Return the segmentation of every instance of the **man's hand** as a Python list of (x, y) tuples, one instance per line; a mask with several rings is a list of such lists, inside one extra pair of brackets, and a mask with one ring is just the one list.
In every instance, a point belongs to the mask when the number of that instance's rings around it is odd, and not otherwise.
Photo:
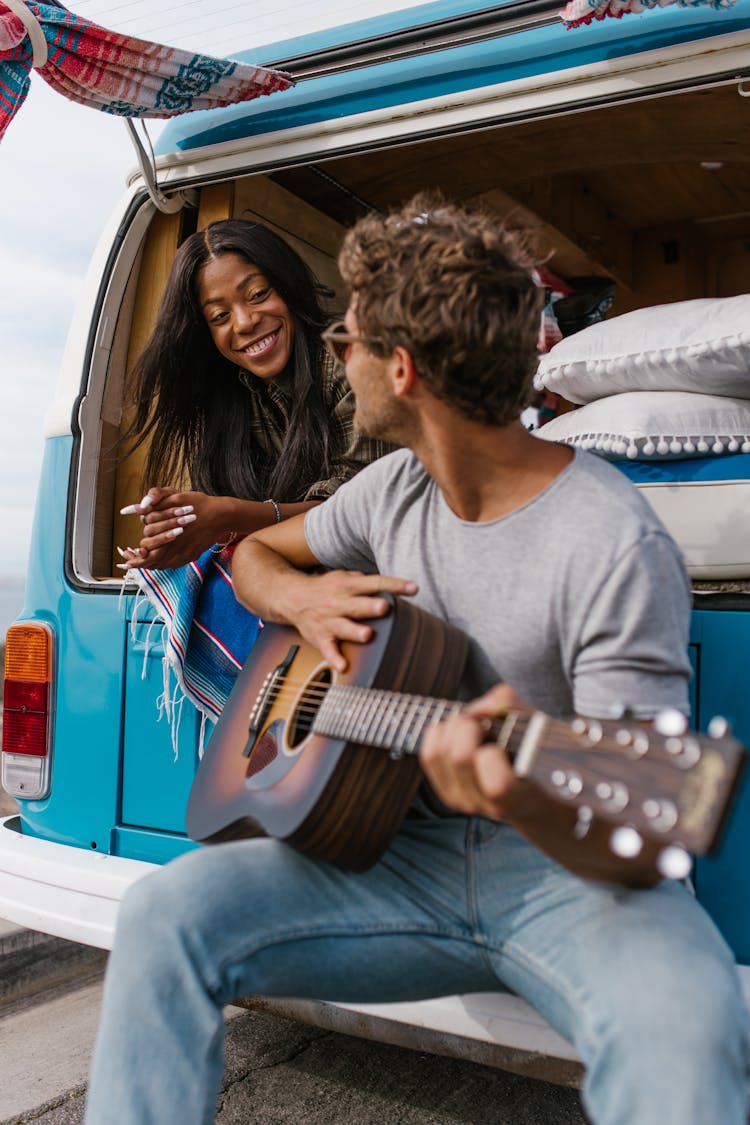
[(444, 803), (462, 813), (494, 819), (511, 819), (517, 806), (525, 801), (529, 785), (514, 773), (507, 756), (496, 744), (485, 742), (489, 720), (499, 717), (512, 709), (530, 709), (508, 685), (500, 684), (444, 722), (426, 729), (420, 751), (420, 761), (430, 783)]
[(331, 571), (317, 575), (299, 575), (299, 581), (291, 586), (292, 593), (285, 605), (284, 619), (295, 626), (302, 636), (319, 651), (330, 667), (341, 672), (346, 671), (347, 663), (340, 646), (342, 641), (364, 644), (371, 639), (372, 629), (365, 619), (384, 617), (389, 611), (389, 602), (382, 594), (388, 593), (399, 596), (411, 596), (417, 592), (418, 586), (409, 580), (381, 575), (367, 575), (354, 571)]
[(531, 710), (509, 686), (498, 685), (459, 713), (425, 731), (419, 759), (430, 783), (445, 804), (461, 813), (509, 821), (531, 842), (579, 877), (644, 887), (657, 883), (661, 879), (656, 865), (660, 846), (645, 841), (640, 855), (625, 859), (615, 855), (608, 844), (614, 825), (594, 817), (584, 834), (576, 831), (577, 813), (575, 808), (549, 797), (532, 781), (520, 778), (515, 774), (507, 756), (496, 744), (485, 742), (488, 722), (512, 709)]
[(233, 558), (233, 577), (235, 592), (242, 604), (261, 618), (295, 627), (305, 639), (319, 651), (329, 665), (337, 671), (346, 671), (347, 662), (340, 648), (340, 642), (367, 643), (373, 630), (364, 620), (386, 616), (389, 609), (388, 600), (381, 595), (411, 596), (417, 592), (416, 583), (405, 579), (351, 571), (335, 570), (324, 573), (309, 573), (322, 565), (309, 548), (304, 532), (304, 516), (297, 516), (244, 539), (239, 545)]

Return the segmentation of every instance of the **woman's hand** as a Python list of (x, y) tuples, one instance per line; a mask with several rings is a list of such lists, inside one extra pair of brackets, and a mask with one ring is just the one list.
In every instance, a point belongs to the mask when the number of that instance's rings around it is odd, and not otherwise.
[(224, 497), (215, 497), (196, 491), (176, 491), (172, 488), (153, 487), (140, 503), (124, 508), (121, 513), (140, 515), (143, 525), (143, 533), (137, 548), (120, 549), (124, 561), (120, 568), (126, 570), (144, 567), (154, 569), (177, 568), (193, 560), (213, 544), (226, 538), (232, 530), (232, 499)]

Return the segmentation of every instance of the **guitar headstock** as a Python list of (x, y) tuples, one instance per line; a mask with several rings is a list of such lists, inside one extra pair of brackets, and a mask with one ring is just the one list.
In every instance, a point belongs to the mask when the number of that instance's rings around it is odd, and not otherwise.
[(587, 819), (598, 816), (624, 827), (613, 834), (612, 846), (620, 854), (633, 854), (640, 836), (665, 845), (678, 845), (689, 853), (706, 854), (717, 844), (746, 759), (746, 749), (732, 737), (725, 720), (712, 720), (707, 736), (688, 729), (686, 720), (678, 711), (665, 711), (649, 726), (614, 720), (576, 719), (564, 722), (536, 714), (528, 723), (515, 760), (516, 771), (539, 785), (549, 796), (577, 807), (583, 833)]

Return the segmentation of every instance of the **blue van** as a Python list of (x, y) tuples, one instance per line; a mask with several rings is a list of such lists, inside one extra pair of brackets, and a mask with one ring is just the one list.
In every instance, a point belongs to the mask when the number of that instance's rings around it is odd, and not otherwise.
[[(340, 292), (335, 260), (344, 228), (367, 208), (386, 209), (425, 187), (439, 187), (451, 198), (477, 200), (536, 229), (548, 268), (587, 319), (584, 278), (615, 290), (607, 324), (641, 314), (654, 323), (653, 309), (699, 301), (737, 309), (747, 325), (750, 278), (750, 0), (723, 10), (672, 5), (567, 31), (550, 0), (500, 0), (489, 8), (470, 0), (440, 0), (350, 24), (340, 3), (341, 25), (251, 52), (252, 60), (285, 69), (297, 77), (295, 88), (255, 102), (178, 118), (161, 133), (154, 164), (134, 175), (97, 248), (70, 333), (56, 396), (46, 417), (46, 440), (23, 613), (7, 634), (3, 785), (19, 803), (19, 813), (0, 821), (0, 917), (64, 938), (108, 948), (119, 902), (130, 882), (194, 845), (185, 835), (185, 811), (198, 760), (201, 719), (189, 703), (184, 705), (175, 746), (169, 722), (157, 720), (164, 652), (152, 611), (118, 575), (116, 548), (138, 533), (119, 510), (140, 497), (142, 453), (119, 464), (112, 452), (123, 426), (124, 392), (133, 363), (149, 334), (173, 255), (183, 238), (218, 217), (257, 216), (291, 241), (325, 284)], [(702, 729), (716, 713), (729, 719), (739, 740), (750, 746), (750, 537), (747, 530), (750, 428), (731, 394), (721, 422), (695, 423), (683, 437), (662, 422), (662, 432), (634, 438), (633, 422), (574, 423), (580, 410), (559, 414), (560, 438), (597, 448), (641, 468), (634, 475), (684, 549), (696, 590), (691, 643), (693, 724)], [(580, 1067), (572, 1049), (517, 997), (492, 993), (393, 1005), (342, 1005), (280, 1000), (274, 1010), (328, 1027), (467, 1058), (574, 1083)], [(750, 980), (750, 789), (743, 789), (718, 853), (696, 864), (696, 892), (719, 924)], [(686, 460), (641, 461), (637, 448), (707, 440), (702, 478), (663, 470)], [(747, 332), (731, 334), (749, 371)], [(676, 345), (664, 335), (664, 364), (672, 366)], [(605, 416), (619, 395), (592, 404)], [(704, 467), (714, 452), (725, 478)]]

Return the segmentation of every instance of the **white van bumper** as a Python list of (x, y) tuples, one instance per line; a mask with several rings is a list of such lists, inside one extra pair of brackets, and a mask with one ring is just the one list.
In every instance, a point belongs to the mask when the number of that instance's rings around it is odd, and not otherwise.
[[(565, 1085), (578, 1085), (583, 1070), (574, 1048), (553, 1030), (529, 1005), (513, 994), (497, 992), (440, 997), (416, 1002), (358, 1005), (291, 999), (249, 999), (240, 1002), (242, 1006), (269, 1011), (334, 1031), (419, 1050), (466, 1059)], [(0, 819), (0, 918), (72, 941), (111, 949), (118, 905), (129, 885), (155, 868), (153, 864), (106, 855), (22, 835), (19, 816)], [(750, 967), (741, 967), (744, 992), (750, 999)]]
[(154, 865), (42, 840), (20, 832), (20, 816), (0, 818), (0, 917), (22, 926), (73, 941), (106, 949), (111, 948), (117, 911), (121, 899), (130, 884), (153, 869)]

